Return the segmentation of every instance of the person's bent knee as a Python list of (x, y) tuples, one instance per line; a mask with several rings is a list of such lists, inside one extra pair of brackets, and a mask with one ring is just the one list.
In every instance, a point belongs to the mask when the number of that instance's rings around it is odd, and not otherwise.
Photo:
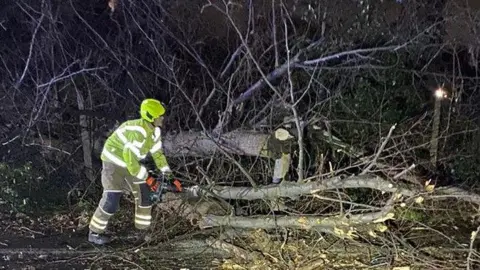
[(105, 192), (104, 197), (105, 195), (105, 199), (102, 205), (101, 206), (102, 210), (103, 210), (108, 214), (112, 214), (116, 212), (118, 210), (119, 206), (120, 199), (122, 195), (122, 193), (120, 192)]

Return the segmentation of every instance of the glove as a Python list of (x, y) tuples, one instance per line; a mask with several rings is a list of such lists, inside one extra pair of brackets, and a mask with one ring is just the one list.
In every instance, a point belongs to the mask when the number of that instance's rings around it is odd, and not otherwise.
[(159, 188), (160, 184), (153, 176), (149, 174), (147, 177), (146, 182), (146, 183), (153, 192), (157, 192)]
[(173, 192), (182, 192), (183, 188), (181, 183), (178, 179), (174, 179), (172, 185), (173, 183)]

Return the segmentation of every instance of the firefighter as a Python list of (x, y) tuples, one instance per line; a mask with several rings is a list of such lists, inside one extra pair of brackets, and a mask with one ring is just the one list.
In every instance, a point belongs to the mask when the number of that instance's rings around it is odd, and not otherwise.
[(161, 128), (163, 124), (166, 108), (161, 102), (155, 99), (145, 99), (140, 105), (140, 114), (141, 118), (127, 121), (123, 123), (109, 136), (104, 145), (101, 156), (103, 166), (101, 176), (103, 193), (98, 205), (90, 221), (88, 241), (101, 246), (111, 241), (110, 236), (106, 235), (105, 231), (110, 219), (118, 209), (121, 196), (125, 191), (131, 192), (135, 200), (135, 215), (134, 222), (135, 228), (143, 232), (150, 227), (152, 216), (152, 203), (149, 196), (151, 191), (156, 189), (158, 184), (146, 169), (140, 162), (150, 152), (157, 168), (169, 179), (173, 179), (172, 173), (162, 149)]

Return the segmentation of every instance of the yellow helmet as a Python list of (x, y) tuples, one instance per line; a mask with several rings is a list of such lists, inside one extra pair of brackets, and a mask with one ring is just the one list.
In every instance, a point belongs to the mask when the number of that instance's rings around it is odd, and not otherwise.
[(144, 119), (149, 122), (153, 122), (154, 120), (160, 116), (164, 115), (166, 110), (164, 105), (159, 101), (155, 99), (146, 99), (141, 103), (140, 110), (140, 114), (142, 119)]

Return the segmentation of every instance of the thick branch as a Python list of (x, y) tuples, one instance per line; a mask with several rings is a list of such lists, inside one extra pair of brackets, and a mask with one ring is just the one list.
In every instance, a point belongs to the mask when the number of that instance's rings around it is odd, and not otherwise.
[(335, 177), (320, 181), (315, 181), (306, 183), (286, 182), (280, 185), (271, 185), (254, 189), (250, 187), (243, 187), (217, 186), (212, 192), (219, 197), (226, 199), (233, 199), (252, 200), (268, 198), (289, 197), (295, 198), (301, 195), (311, 194), (321, 191), (345, 188), (367, 188), (379, 190), (384, 192), (399, 193), (405, 196), (410, 197), (415, 195), (415, 192), (410, 190), (396, 187), (388, 181), (378, 176), (353, 176), (343, 179), (340, 177)]
[(448, 197), (453, 197), (463, 201), (465, 201), (473, 203), (480, 205), (480, 195), (474, 193), (457, 187), (450, 187), (446, 186), (448, 187), (440, 187), (436, 189), (435, 188), (435, 193), (438, 194), (445, 194), (443, 195), (437, 195), (431, 196), (435, 198)]
[(325, 217), (315, 216), (258, 216), (254, 218), (248, 217), (241, 217), (206, 215), (203, 219), (202, 225), (212, 227), (225, 226), (229, 226), (237, 228), (252, 229), (273, 229), (279, 227), (302, 229), (309, 230), (314, 229), (322, 232), (334, 234), (340, 237), (352, 238), (355, 229), (352, 227), (365, 225), (378, 222), (382, 222), (393, 217), (393, 213), (388, 213), (381, 211), (372, 213), (352, 215), (348, 217), (344, 216)]
[(266, 76), (266, 80), (262, 78), (262, 79), (258, 80), (256, 83), (251, 86), (244, 92), (237, 97), (233, 102), (232, 106), (243, 102), (247, 100), (253, 96), (253, 94), (262, 89), (267, 85), (267, 81), (271, 82), (277, 79), (282, 76), (291, 68), (298, 62), (298, 56), (296, 56), (296, 57), (282, 64), (282, 65), (275, 69)]
[(302, 62), (303, 65), (315, 65), (335, 59), (346, 56), (351, 55), (359, 56), (359, 54), (364, 53), (369, 53), (382, 51), (397, 50), (405, 46), (407, 44), (402, 44), (404, 45), (397, 45), (382, 47), (373, 48), (357, 49), (338, 53), (324, 57), (319, 58), (311, 60), (307, 60)]

